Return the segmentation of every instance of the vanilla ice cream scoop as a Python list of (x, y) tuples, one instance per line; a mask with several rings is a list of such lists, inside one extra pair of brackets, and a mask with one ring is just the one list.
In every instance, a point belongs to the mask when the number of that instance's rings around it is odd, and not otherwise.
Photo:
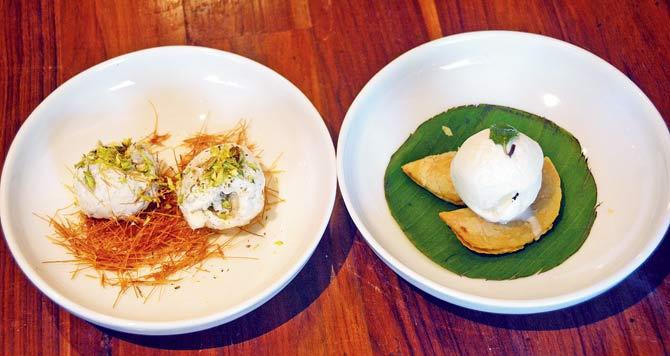
[(508, 136), (509, 141), (498, 143), (491, 139), (491, 129), (485, 129), (468, 138), (458, 150), (451, 164), (451, 175), (456, 191), (466, 205), (477, 214), (488, 221), (496, 223), (505, 223), (521, 217), (524, 213), (535, 200), (542, 184), (543, 152), (538, 143), (522, 133), (518, 132), (509, 125), (504, 127), (514, 133)]
[(77, 197), (78, 204), (83, 212), (90, 217), (99, 218), (112, 218), (127, 219), (145, 209), (152, 202), (158, 201), (158, 172), (159, 162), (144, 143), (134, 143), (128, 139), (119, 144), (115, 143), (104, 145), (99, 142), (97, 147), (83, 156), (80, 162), (75, 165), (75, 179), (73, 187)]
[(206, 227), (221, 230), (246, 225), (262, 212), (264, 205), (265, 178), (259, 162), (245, 146), (228, 143), (209, 148), (198, 154), (187, 166), (182, 174), (182, 178), (177, 191), (180, 208), (191, 229)]

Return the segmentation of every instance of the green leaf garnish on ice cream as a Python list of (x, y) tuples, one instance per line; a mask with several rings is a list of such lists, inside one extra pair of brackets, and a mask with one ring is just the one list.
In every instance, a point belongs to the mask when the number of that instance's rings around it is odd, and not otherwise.
[(493, 124), (490, 128), (490, 133), (489, 137), (494, 143), (502, 145), (504, 148), (513, 139), (519, 135), (519, 131), (511, 125), (507, 124)]

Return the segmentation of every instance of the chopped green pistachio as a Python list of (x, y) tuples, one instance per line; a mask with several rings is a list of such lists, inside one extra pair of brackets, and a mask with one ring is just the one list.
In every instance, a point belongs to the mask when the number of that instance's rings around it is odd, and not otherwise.
[(230, 217), (230, 213), (229, 211), (225, 211), (223, 212), (216, 212), (215, 214), (221, 219), (225, 220), (229, 218)]
[(204, 170), (203, 176), (200, 183), (205, 187), (219, 186), (231, 178), (239, 176), (243, 171), (244, 157), (239, 147), (227, 144), (210, 148), (210, 153), (211, 157), (199, 166)]
[(247, 161), (247, 166), (256, 171), (260, 170), (259, 169), (259, 167), (255, 164), (252, 162)]
[(232, 203), (225, 196), (223, 199), (217, 202), (213, 203), (206, 209), (216, 215), (219, 218), (225, 220), (231, 217), (232, 211)]
[(231, 214), (231, 211), (229, 210), (220, 211), (216, 210), (214, 206), (211, 206), (207, 209), (214, 214), (219, 218), (224, 220), (229, 218)]
[(176, 187), (175, 187), (174, 183), (170, 177), (167, 177), (167, 182), (168, 188), (172, 191), (176, 191)]
[[(96, 148), (81, 157), (83, 158), (75, 166), (77, 169), (90, 167), (92, 165), (98, 165), (101, 170), (110, 169), (116, 170), (125, 176), (130, 176), (151, 181), (157, 179), (155, 168), (155, 163), (147, 153), (143, 152), (144, 148), (138, 145), (137, 150), (132, 150), (133, 145), (132, 140), (128, 138), (121, 143), (104, 145), (99, 141)], [(141, 154), (141, 162), (134, 162), (132, 154), (138, 152)], [(85, 177), (88, 186), (92, 186), (88, 182), (90, 179)], [(95, 183), (91, 175), (90, 180)], [(90, 173), (90, 169), (87, 169)]]
[(151, 196), (144, 193), (139, 196), (140, 201), (141, 200), (147, 202), (152, 202), (156, 200), (155, 198)]
[(87, 186), (91, 191), (95, 189), (95, 184), (96, 186), (95, 180), (90, 171), (91, 170), (85, 170), (84, 172), (84, 176), (85, 182)]

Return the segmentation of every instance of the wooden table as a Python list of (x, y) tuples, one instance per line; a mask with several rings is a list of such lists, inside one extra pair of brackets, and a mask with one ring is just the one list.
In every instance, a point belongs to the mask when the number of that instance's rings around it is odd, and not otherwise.
[[(429, 40), (460, 32), (487, 29), (504, 29), (534, 32), (569, 41), (604, 58), (630, 77), (648, 95), (666, 119), (670, 119), (670, 4), (667, 0), (485, 1), (386, 0), (382, 1), (344, 0), (234, 0), (221, 2), (212, 0), (42, 1), (3, 0), (0, 4), (0, 102), (2, 117), (0, 149), (3, 159), (20, 124), (49, 93), (70, 77), (99, 62), (121, 54), (153, 46), (179, 44), (207, 46), (235, 52), (269, 66), (296, 84), (316, 104), (335, 141), (345, 112), (360, 89), (382, 67), (402, 53)], [(576, 307), (540, 315), (522, 316), (495, 315), (462, 309), (429, 296), (398, 277), (377, 258), (358, 233), (338, 196), (331, 222), (311, 260), (290, 285), (268, 303), (234, 322), (203, 332), (173, 337), (149, 337), (123, 334), (102, 329), (74, 317), (43, 296), (20, 272), (4, 243), (0, 243), (0, 342), (2, 355), (159, 353), (163, 350), (200, 350), (206, 354), (250, 353), (261, 354), (364, 354), (375, 353), (478, 354), (670, 354), (670, 242), (667, 238), (648, 261), (622, 283), (605, 294)]]

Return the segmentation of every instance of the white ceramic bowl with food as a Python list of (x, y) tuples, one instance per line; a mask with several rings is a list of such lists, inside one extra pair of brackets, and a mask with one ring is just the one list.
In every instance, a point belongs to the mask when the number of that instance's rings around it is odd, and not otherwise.
[[(197, 47), (162, 47), (130, 53), (104, 62), (81, 73), (60, 86), (37, 107), (19, 130), (6, 158), (0, 186), (0, 209), (5, 238), (14, 258), (25, 274), (44, 294), (77, 316), (111, 329), (142, 334), (175, 334), (205, 329), (234, 319), (256, 308), (281, 290), (299, 271), (314, 251), (329, 220), (336, 192), (335, 156), (332, 141), (319, 113), (305, 96), (285, 78), (268, 68), (241, 56), (217, 50)], [(98, 280), (81, 275), (71, 280), (72, 263), (44, 264), (45, 261), (70, 259), (63, 249), (46, 239), (51, 232), (47, 224), (33, 214), (51, 215), (74, 200), (64, 185), (72, 183), (70, 168), (99, 141), (105, 142), (118, 141), (127, 137), (139, 138), (151, 133), (154, 123), (154, 106), (157, 110), (160, 131), (173, 134), (167, 145), (174, 144), (205, 127), (211, 133), (231, 128), (240, 120), (247, 121), (249, 138), (262, 150), (263, 163), (270, 165), (278, 156), (279, 194), (285, 201), (271, 211), (264, 238), (249, 238), (227, 251), (227, 255), (246, 258), (209, 260), (204, 266), (211, 272), (188, 273), (176, 289), (169, 286), (145, 303), (130, 291), (113, 306), (119, 289), (110, 287), (102, 288)]]
[[(570, 306), (593, 297), (618, 283), (638, 267), (655, 249), (665, 234), (670, 218), (670, 136), (662, 118), (648, 98), (623, 74), (600, 58), (576, 46), (544, 36), (513, 32), (488, 31), (454, 35), (422, 45), (404, 54), (382, 69), (362, 90), (347, 113), (338, 141), (338, 172), (341, 191), (352, 218), (368, 243), (383, 261), (406, 280), (423, 290), (443, 300), (468, 308), (491, 312), (516, 314), (542, 312)], [(546, 272), (515, 280), (493, 281), (461, 277), (441, 267), (419, 252), (402, 232), (387, 208), (383, 184), (384, 173), (392, 154), (422, 122), (452, 107), (482, 103), (508, 106), (548, 118), (569, 131), (581, 142), (597, 185), (599, 205), (595, 222), (583, 246), (565, 262)]]

